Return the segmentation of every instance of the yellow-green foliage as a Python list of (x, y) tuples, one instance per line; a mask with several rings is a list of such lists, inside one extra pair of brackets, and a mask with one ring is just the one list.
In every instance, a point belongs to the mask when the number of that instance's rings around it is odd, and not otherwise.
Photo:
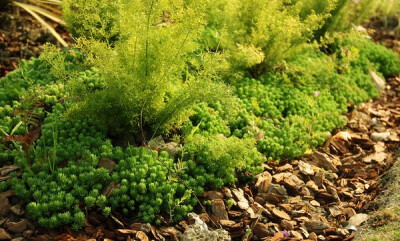
[(119, 9), (119, 5), (121, 1), (117, 0), (106, 1), (102, 0), (63, 0), (63, 16), (69, 29), (74, 37), (83, 37), (96, 39), (109, 42), (117, 39), (119, 34), (119, 30), (116, 19), (117, 19)]
[[(87, 61), (99, 70), (104, 79), (104, 86), (102, 90), (89, 93), (81, 98), (78, 104), (72, 110), (72, 114), (94, 115), (115, 134), (130, 132), (137, 133), (144, 130), (149, 130), (155, 132), (171, 128), (172, 124), (181, 122), (190, 108), (201, 101), (212, 102), (216, 100), (216, 96), (221, 97), (228, 97), (228, 89), (225, 85), (214, 82), (218, 72), (218, 67), (223, 60), (219, 54), (212, 54), (204, 53), (194, 56), (190, 54), (198, 48), (197, 39), (204, 30), (204, 4), (198, 1), (170, 0), (159, 1), (153, 0), (137, 0), (135, 1), (123, 1), (119, 4), (118, 23), (120, 30), (119, 40), (114, 42), (112, 47), (106, 42), (93, 39), (85, 39), (80, 41), (80, 48), (87, 57)], [(192, 64), (188, 70), (188, 62)]]
[(383, 14), (384, 15), (395, 15), (400, 13), (400, 0), (382, 0), (377, 2), (379, 2), (378, 9), (377, 7), (378, 12)]
[(331, 16), (326, 20), (326, 22), (319, 32), (317, 32), (316, 36), (317, 40), (320, 37), (324, 37), (325, 33), (329, 32), (340, 31), (349, 31), (352, 27), (357, 25), (369, 19), (376, 10), (380, 3), (380, 1), (372, 0), (337, 0), (336, 6), (330, 13)]
[(301, 8), (308, 2), (299, 0), (294, 3), (288, 1), (274, 0), (267, 1), (261, 0), (252, 0), (248, 1), (236, 0), (208, 0), (208, 14), (209, 24), (205, 34), (206, 38), (204, 42), (207, 47), (215, 50), (222, 49), (229, 55), (229, 62), (234, 70), (246, 68), (246, 69), (253, 68), (253, 72), (257, 75), (284, 65), (285, 60), (296, 54), (308, 40), (312, 38), (313, 32), (319, 28), (322, 24), (327, 12), (332, 8), (333, 2), (329, 1), (320, 13), (311, 10), (301, 15)]
[(393, 29), (396, 34), (400, 34), (400, 0), (381, 0), (379, 5), (375, 14), (376, 15), (381, 18), (381, 20), (383, 23), (385, 28), (391, 30)]

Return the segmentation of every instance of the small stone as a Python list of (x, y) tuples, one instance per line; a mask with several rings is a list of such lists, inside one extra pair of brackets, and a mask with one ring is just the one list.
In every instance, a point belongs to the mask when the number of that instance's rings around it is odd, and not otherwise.
[(219, 219), (222, 220), (227, 220), (229, 219), (228, 216), (224, 202), (222, 199), (214, 199), (216, 200), (212, 200), (211, 209), (212, 213)]
[(326, 229), (330, 228), (331, 227), (327, 224), (321, 221), (309, 221), (304, 223), (308, 231), (311, 232), (319, 233)]
[(363, 161), (366, 163), (371, 163), (372, 161), (376, 161), (375, 162), (380, 164), (381, 163), (385, 161), (388, 155), (387, 153), (383, 152), (378, 152), (380, 153), (375, 153), (364, 158)]
[(111, 173), (116, 165), (116, 163), (112, 160), (108, 158), (101, 158), (98, 163), (98, 168), (104, 168), (106, 169)]
[(186, 229), (180, 240), (183, 241), (205, 240), (210, 241), (230, 241), (231, 239), (228, 232), (226, 230), (222, 229), (217, 229), (212, 231), (204, 229), (197, 225), (192, 225)]
[(162, 136), (160, 136), (162, 135), (158, 136), (150, 140), (148, 144), (148, 147), (153, 150), (158, 150), (159, 146), (164, 145), (165, 143), (165, 142)]
[(372, 133), (371, 136), (371, 140), (376, 142), (381, 141), (383, 141), (390, 136), (390, 132), (386, 132), (380, 133), (374, 132), (376, 133)]
[(142, 223), (131, 223), (133, 224), (129, 225), (129, 229), (135, 230), (138, 231), (141, 229)]
[(351, 217), (348, 221), (350, 225), (353, 225), (357, 227), (367, 220), (368, 218), (368, 214), (362, 213), (358, 213), (360, 214), (357, 214)]
[(274, 241), (279, 241), (285, 238), (285, 234), (283, 233), (284, 232), (288, 232), (287, 231), (283, 231), (283, 232), (280, 232), (275, 233), (273, 237), (269, 240)]
[(199, 214), (198, 215), (199, 219), (203, 221), (203, 222), (207, 224), (208, 223), (210, 222), (210, 218), (208, 214), (206, 213), (201, 213)]
[(283, 210), (287, 212), (292, 212), (290, 211), (294, 210), (294, 205), (290, 204), (281, 203), (280, 205), (279, 203), (279, 207), (283, 208)]
[(0, 196), (7, 197), (5, 198), (10, 198), (14, 196), (15, 196), (15, 191), (11, 189), (10, 190), (0, 193)]
[(304, 235), (305, 237), (309, 237), (309, 233), (306, 228), (302, 227), (300, 227), (298, 231)]
[(371, 80), (375, 85), (380, 93), (386, 92), (385, 91), (385, 82), (383, 78), (382, 78), (373, 71), (369, 71), (369, 75), (371, 76)]
[(267, 171), (265, 171), (257, 176), (257, 181), (255, 185), (255, 186), (258, 190), (259, 193), (263, 193), (267, 192), (268, 188), (268, 187), (271, 183), (272, 182), (272, 178), (271, 174)]
[(21, 233), (28, 229), (28, 224), (27, 220), (23, 219), (21, 221), (17, 222), (8, 222), (6, 225), (8, 230), (15, 233)]
[(168, 153), (170, 157), (175, 157), (177, 155), (179, 148), (180, 150), (180, 145), (177, 143), (173, 142), (169, 142), (164, 144), (159, 147), (159, 151), (164, 151)]
[[(28, 240), (41, 241), (53, 241), (54, 239), (54, 237), (53, 237), (48, 234), (42, 234), (44, 235), (40, 235), (33, 237), (32, 237)], [(103, 241), (107, 241), (105, 238)]]
[(0, 240), (9, 240), (13, 238), (4, 230), (5, 229), (0, 228)]
[(304, 174), (305, 175), (310, 175), (310, 176), (314, 175), (314, 170), (311, 165), (305, 162), (301, 161), (300, 160), (298, 165), (300, 172)]

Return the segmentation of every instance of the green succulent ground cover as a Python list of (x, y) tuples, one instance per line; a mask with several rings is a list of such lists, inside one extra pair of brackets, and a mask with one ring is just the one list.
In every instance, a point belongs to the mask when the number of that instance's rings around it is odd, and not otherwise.
[[(343, 125), (347, 120), (340, 115), (346, 113), (349, 105), (355, 105), (379, 95), (367, 72), (373, 69), (386, 77), (400, 72), (400, 60), (394, 53), (356, 33), (335, 33), (317, 43), (313, 39), (313, 32), (321, 27), (335, 3), (329, 1), (319, 13), (301, 12), (300, 0), (286, 6), (280, 1), (239, 1), (244, 10), (240, 14), (242, 22), (229, 12), (232, 6), (221, 1), (216, 10), (195, 1), (166, 1), (151, 5), (140, 1), (135, 5), (122, 1), (112, 5), (101, 5), (99, 14), (119, 12), (100, 18), (83, 19), (78, 26), (70, 19), (74, 34), (82, 37), (72, 49), (59, 52), (50, 46), (39, 58), (20, 63), (20, 68), (0, 80), (0, 165), (18, 163), (23, 174), (20, 178), (14, 173), (8, 181), (0, 183), (0, 190), (12, 188), (25, 203), (29, 216), (41, 226), (54, 227), (67, 224), (76, 229), (81, 228), (85, 218), (85, 210), (98, 210), (106, 216), (115, 210), (147, 222), (159, 223), (162, 215), (167, 221), (179, 221), (197, 205), (195, 195), (201, 195), (204, 191), (238, 183), (251, 182), (262, 169), (260, 164), (268, 159), (272, 161), (299, 156), (323, 143), (332, 130)], [(176, 158), (148, 149), (145, 144), (153, 137), (160, 134), (183, 145)], [(109, 158), (117, 163), (112, 173), (97, 166), (100, 158)], [(264, 22), (271, 13), (286, 21), (275, 29)], [(283, 48), (274, 52), (285, 39), (281, 32), (286, 26), (293, 30)], [(102, 190), (112, 182), (117, 187), (109, 198), (102, 194)], [(81, 11), (89, 11), (100, 0), (92, 0)], [(119, 146), (122, 140), (130, 140)], [(79, 6), (86, 3), (75, 1)]]

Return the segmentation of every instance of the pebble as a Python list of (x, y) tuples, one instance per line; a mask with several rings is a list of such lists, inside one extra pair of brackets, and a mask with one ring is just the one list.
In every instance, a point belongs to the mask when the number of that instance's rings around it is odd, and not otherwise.
[(371, 136), (371, 140), (376, 142), (385, 140), (387, 138), (390, 136), (390, 132), (384, 132), (380, 133), (376, 132), (374, 133), (372, 133)]

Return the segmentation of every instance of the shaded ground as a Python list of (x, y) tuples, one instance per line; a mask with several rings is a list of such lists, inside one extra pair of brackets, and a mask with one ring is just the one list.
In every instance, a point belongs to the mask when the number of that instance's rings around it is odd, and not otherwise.
[(367, 24), (365, 26), (370, 29), (371, 29), (375, 30), (370, 34), (374, 41), (377, 42), (384, 43), (387, 48), (392, 49), (400, 55), (400, 29), (396, 30), (396, 26), (398, 26), (398, 19), (390, 18), (389, 18), (387, 23), (385, 23), (380, 19), (373, 19)]
[[(58, 45), (57, 40), (33, 17), (22, 10), (18, 13), (17, 8), (9, 7), (4, 12), (0, 12), (0, 78), (4, 76), (9, 72), (17, 68), (18, 64), (21, 59), (28, 59), (31, 57), (38, 57), (42, 50), (43, 45), (47, 42)], [(58, 24), (50, 21), (48, 23), (68, 42), (70, 38), (68, 31)]]

